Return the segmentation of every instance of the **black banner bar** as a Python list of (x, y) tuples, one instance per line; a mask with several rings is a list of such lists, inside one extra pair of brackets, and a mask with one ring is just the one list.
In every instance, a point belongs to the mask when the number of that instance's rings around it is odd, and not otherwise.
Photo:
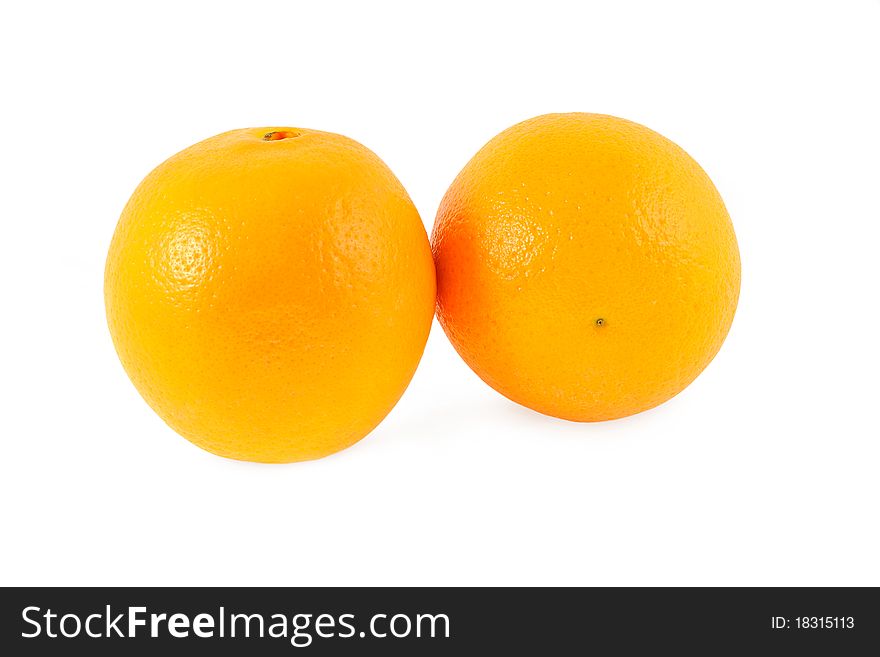
[(603, 654), (649, 654), (671, 650), (673, 654), (800, 654), (853, 655), (880, 649), (880, 595), (872, 588), (788, 588), (559, 589), (537, 588), (470, 589), (452, 588), (198, 588), (8, 588), (2, 590), (0, 646), (4, 655), (68, 655), (72, 649), (92, 656), (132, 654), (188, 655), (279, 655), (304, 653), (314, 655), (378, 654), (389, 655), (449, 655), (482, 650), (541, 655), (586, 654), (596, 650)]

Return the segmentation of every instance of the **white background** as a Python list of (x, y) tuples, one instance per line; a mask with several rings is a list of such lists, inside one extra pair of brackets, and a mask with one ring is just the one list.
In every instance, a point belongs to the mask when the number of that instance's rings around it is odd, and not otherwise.
[[(165, 3), (5, 3), (0, 13), (2, 350), (0, 580), (3, 584), (500, 585), (880, 585), (878, 378), (880, 195), (880, 2), (463, 2)], [(104, 258), (118, 215), (139, 180), (164, 158), (205, 137), (240, 126), (292, 125), (344, 133), (376, 151), (403, 180), (429, 229), (439, 200), (456, 173), (486, 140), (516, 121), (555, 110), (611, 113), (646, 124), (682, 145), (710, 174), (728, 204), (742, 252), (743, 282), (739, 311), (723, 351), (697, 381), (669, 404), (635, 417), (603, 424), (575, 424), (538, 415), (502, 398), (469, 371), (435, 324), (422, 364), (403, 399), (376, 431), (351, 449), (317, 462), (277, 466), (232, 462), (203, 452), (172, 432), (141, 400), (117, 361), (105, 323), (102, 292)]]

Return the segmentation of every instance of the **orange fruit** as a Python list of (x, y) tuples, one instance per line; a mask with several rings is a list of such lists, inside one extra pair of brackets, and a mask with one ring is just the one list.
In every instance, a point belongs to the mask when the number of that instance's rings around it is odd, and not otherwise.
[(369, 433), (395, 405), (415, 371), (429, 333), (435, 301), (435, 278), (429, 243), (420, 216), (400, 182), (376, 155), (355, 141), (336, 134), (297, 128), (257, 128), (231, 131), (200, 142), (165, 161), (143, 180), (125, 207), (110, 246), (105, 275), (105, 299), (109, 327), (122, 364), (143, 398), (172, 428), (202, 448), (229, 458), (266, 462), (287, 462), (318, 458), (343, 449)]
[(740, 286), (740, 260), (733, 227), (719, 193), (700, 166), (673, 142), (639, 124), (606, 115), (571, 113), (540, 116), (511, 127), (488, 142), (458, 175), (441, 202), (431, 239), (437, 273), (439, 321), (458, 353), (483, 380), (508, 398), (543, 413), (575, 421), (609, 420), (647, 410), (671, 398), (697, 377), (718, 351), (733, 320)]

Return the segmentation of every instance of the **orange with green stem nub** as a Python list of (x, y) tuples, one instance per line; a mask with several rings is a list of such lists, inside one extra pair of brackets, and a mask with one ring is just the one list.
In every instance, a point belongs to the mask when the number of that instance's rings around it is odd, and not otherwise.
[(434, 268), (425, 229), (407, 193), (389, 169), (375, 154), (351, 139), (326, 132), (289, 128), (231, 130), (178, 153), (151, 172), (137, 188), (122, 214), (106, 260), (105, 293), (108, 322), (119, 357), (141, 395), (170, 426), (197, 445), (229, 458), (269, 462), (284, 462), (318, 458), (347, 447), (366, 435), (386, 416), (406, 388), (423, 351), (432, 320), (435, 298)]

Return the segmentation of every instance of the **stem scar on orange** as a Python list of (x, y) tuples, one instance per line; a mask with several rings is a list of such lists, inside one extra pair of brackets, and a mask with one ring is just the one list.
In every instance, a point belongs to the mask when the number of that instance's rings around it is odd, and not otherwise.
[(229, 458), (267, 462), (287, 462), (318, 458), (348, 447), (371, 431), (393, 407), (408, 384), (422, 355), (431, 324), (435, 301), (435, 275), (427, 235), (415, 207), (400, 182), (375, 154), (351, 139), (336, 134), (297, 128), (257, 128), (231, 131), (200, 142), (165, 161), (143, 180), (123, 211), (110, 247), (105, 274), (105, 301), (110, 332), (124, 368), (145, 400), (172, 428), (202, 448)]
[(740, 259), (733, 227), (720, 195), (701, 167), (676, 144), (643, 126), (612, 116), (582, 113), (541, 115), (507, 129), (484, 146), (457, 176), (440, 204), (431, 240), (437, 271), (439, 322), (460, 355), (485, 382), (510, 399), (545, 414), (576, 421), (608, 420), (637, 413), (661, 404), (688, 386), (716, 355), (731, 326), (740, 290)]

